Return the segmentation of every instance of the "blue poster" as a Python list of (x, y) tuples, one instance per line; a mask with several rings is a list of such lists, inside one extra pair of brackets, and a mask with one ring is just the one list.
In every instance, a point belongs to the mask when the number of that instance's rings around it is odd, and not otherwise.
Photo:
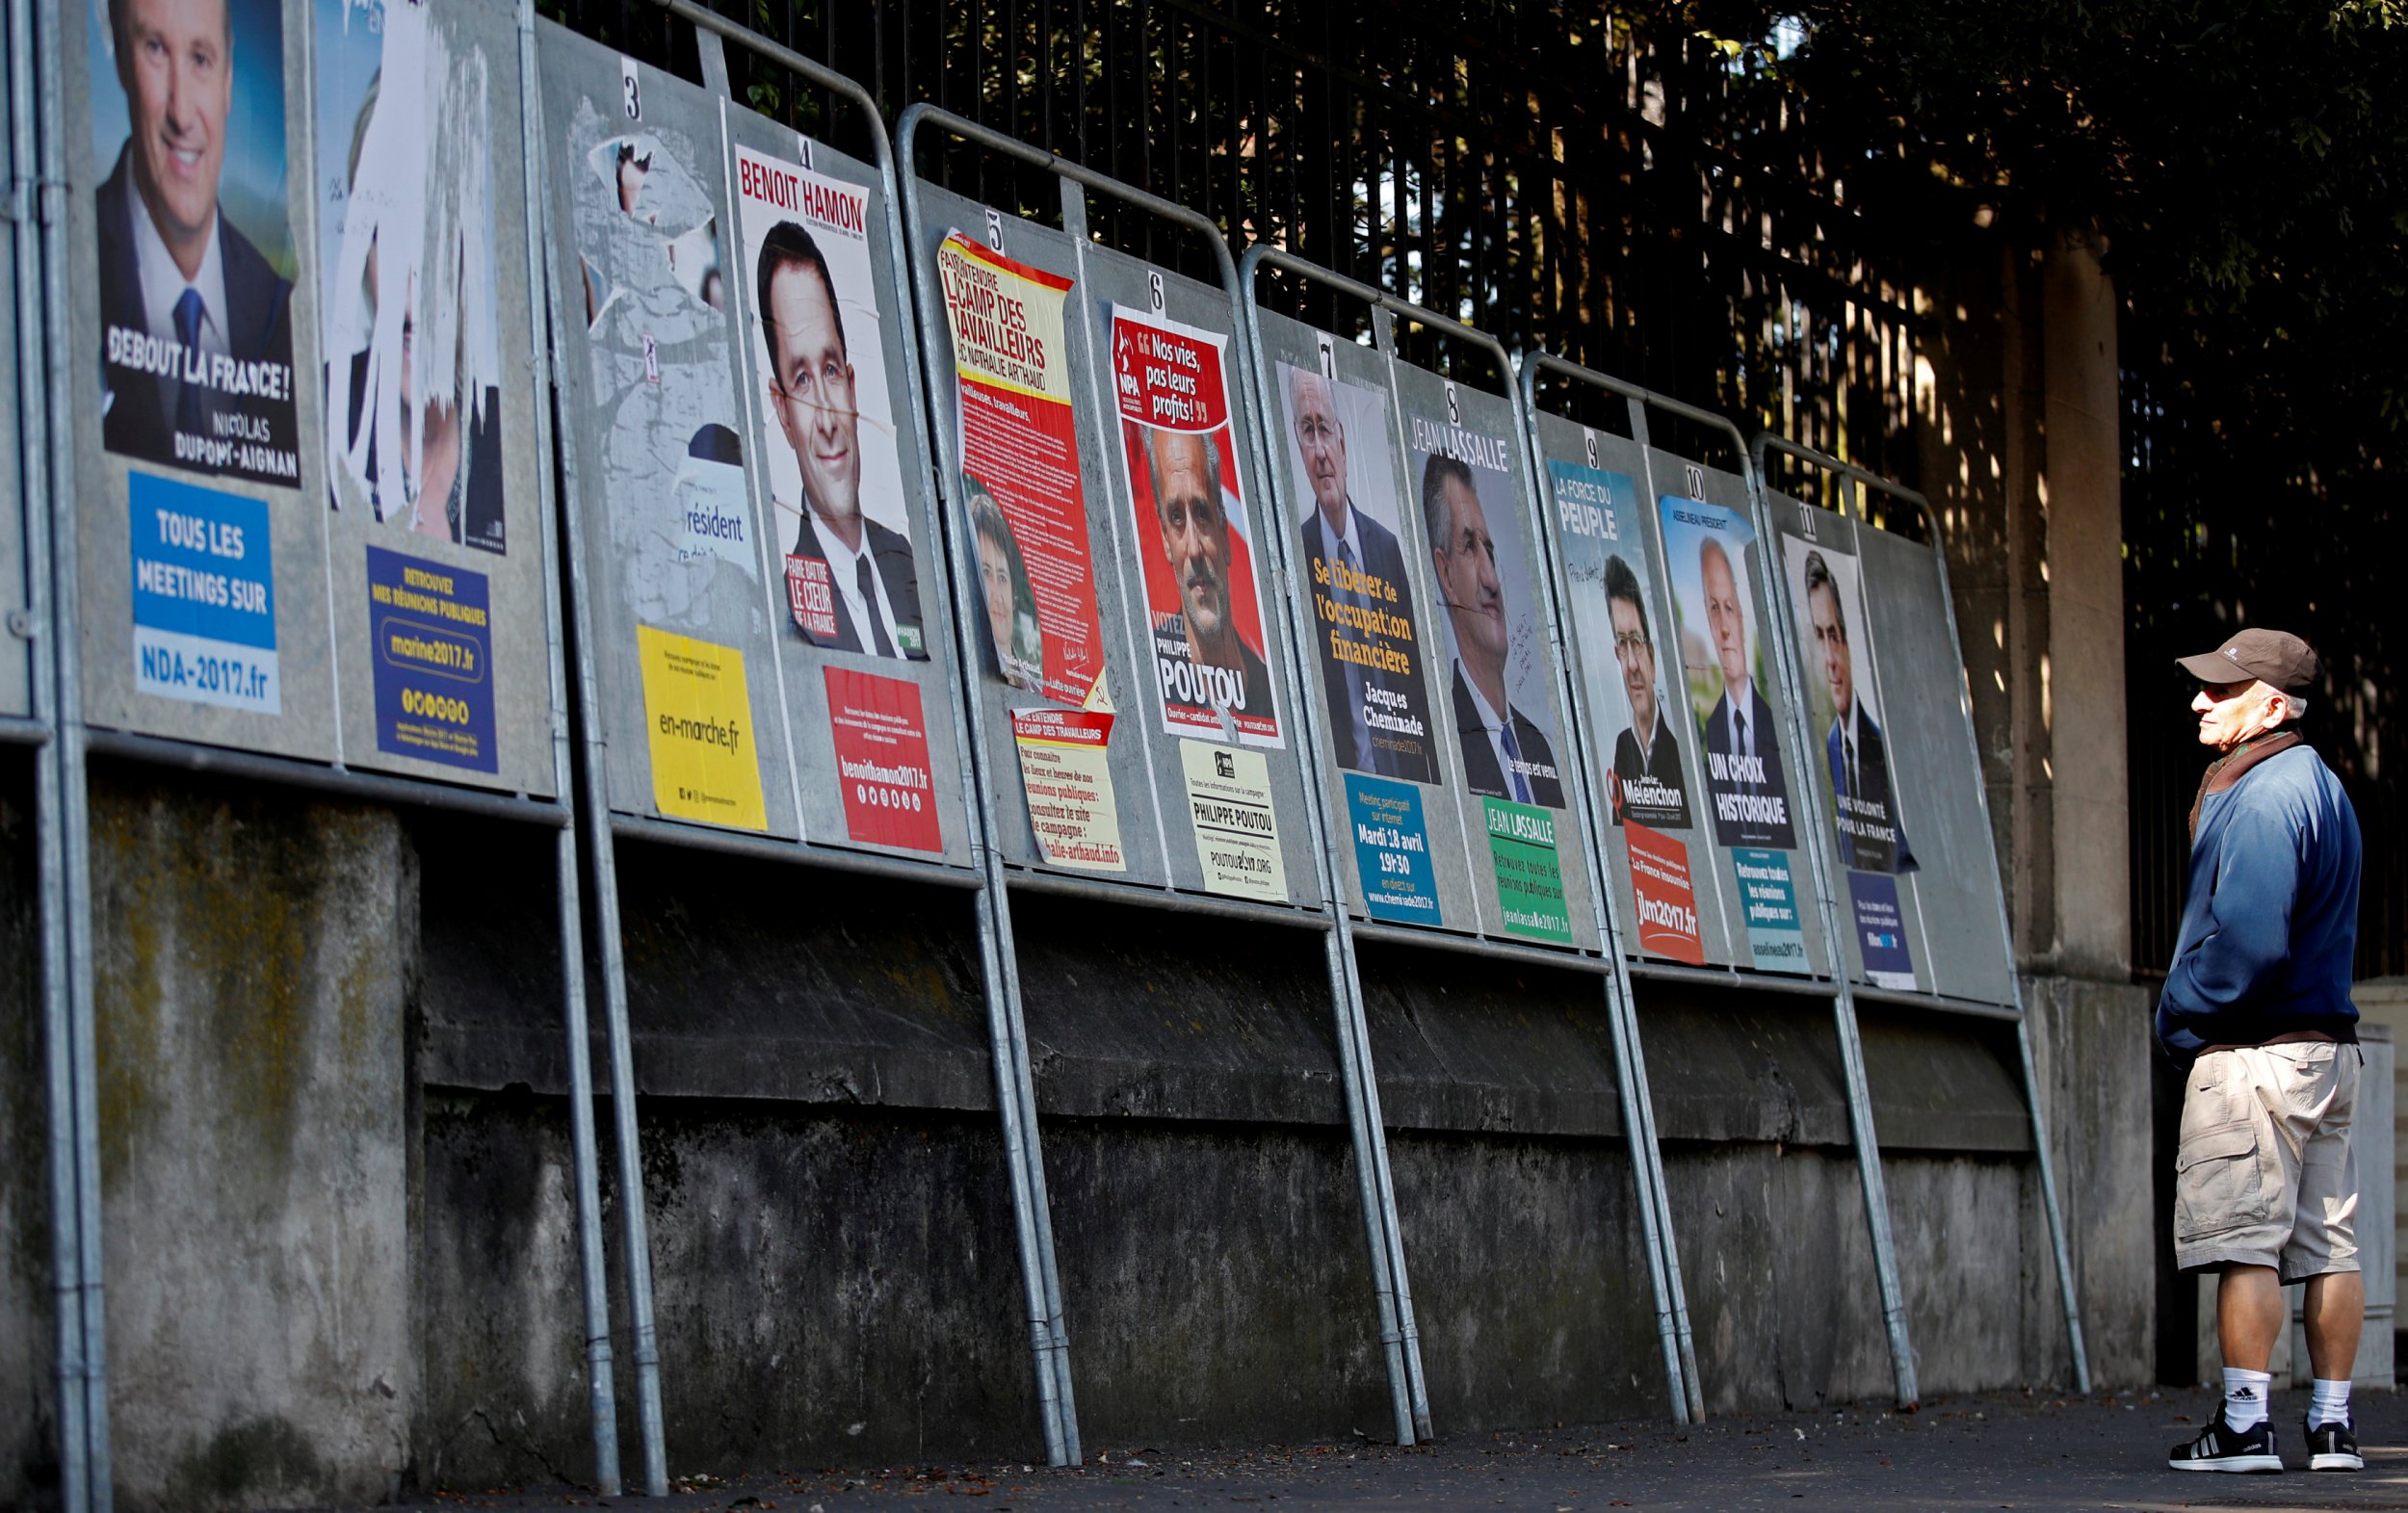
[(380, 751), (490, 773), (498, 770), (490, 652), (488, 583), (485, 575), (370, 546), (367, 550), (378, 744)]
[(269, 512), (264, 502), (134, 470), (127, 475), (136, 687), (144, 693), (270, 715), (281, 715)]
[(1345, 781), (1366, 910), (1373, 919), (1433, 926), (1443, 922), (1419, 790), (1410, 784), (1347, 772)]
[(1760, 970), (1803, 975), (1810, 971), (1787, 851), (1736, 848), (1731, 854), (1740, 888), (1752, 965)]
[(1850, 870), (1848, 876), (1854, 922), (1868, 983), (1878, 987), (1917, 992), (1920, 986), (1905, 938), (1896, 878), (1888, 874)]

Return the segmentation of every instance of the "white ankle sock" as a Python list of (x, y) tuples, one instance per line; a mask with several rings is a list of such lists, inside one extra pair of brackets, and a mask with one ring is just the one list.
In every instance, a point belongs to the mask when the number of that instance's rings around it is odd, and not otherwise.
[(2312, 1427), (2319, 1427), (2327, 1423), (2348, 1423), (2348, 1406), (2351, 1385), (2349, 1380), (2329, 1381), (2317, 1379), (2313, 1382), (2311, 1406), (2308, 1417)]
[(2225, 1367), (2223, 1370), (2224, 1392), (2223, 1416), (2226, 1423), (2235, 1430), (2248, 1430), (2266, 1419), (2271, 1377), (2269, 1372)]

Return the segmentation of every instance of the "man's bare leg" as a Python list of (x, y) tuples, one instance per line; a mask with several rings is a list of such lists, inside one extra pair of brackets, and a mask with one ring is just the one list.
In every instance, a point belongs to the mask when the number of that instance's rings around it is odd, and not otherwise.
[[(2217, 1296), (2217, 1324), (2223, 1361), (2226, 1367), (2263, 1372), (2270, 1369), (2272, 1350), (2287, 1318), (2278, 1274), (2273, 1267), (2230, 1264), (2221, 1272)], [(2354, 1354), (2356, 1334), (2350, 1336), (2349, 1347)], [(2359, 1310), (2363, 1309), (2363, 1291), (2357, 1294)]]
[(2349, 1380), (2363, 1331), (2365, 1297), (2362, 1272), (2333, 1272), (2311, 1279), (2306, 1283), (2304, 1308), (2305, 1329), (2314, 1378), (2326, 1381)]

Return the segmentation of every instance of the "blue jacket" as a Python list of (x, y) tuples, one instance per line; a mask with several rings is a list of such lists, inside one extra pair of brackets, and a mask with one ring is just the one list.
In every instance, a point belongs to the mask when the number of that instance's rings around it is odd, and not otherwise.
[(2358, 1014), (2350, 999), (2360, 882), (2361, 834), (2353, 810), (2338, 780), (2312, 748), (2300, 744), (2255, 762), (2232, 787), (2219, 791), (2212, 778), (2203, 794), (2194, 833), (2186, 902), (2175, 956), (2155, 1016), (2158, 1038), (2177, 1059), (2187, 1061), (2212, 1045), (2257, 1045), (2288, 1031), (2315, 1030), (2352, 1042)]

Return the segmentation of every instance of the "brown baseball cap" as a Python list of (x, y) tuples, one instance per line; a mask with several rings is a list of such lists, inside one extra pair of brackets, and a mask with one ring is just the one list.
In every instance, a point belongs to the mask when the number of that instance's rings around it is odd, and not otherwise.
[(2322, 668), (2317, 655), (2302, 639), (2285, 632), (2252, 628), (2237, 633), (2214, 651), (2177, 659), (2179, 666), (2207, 684), (2227, 684), (2255, 678), (2283, 692), (2304, 692), (2316, 685)]

